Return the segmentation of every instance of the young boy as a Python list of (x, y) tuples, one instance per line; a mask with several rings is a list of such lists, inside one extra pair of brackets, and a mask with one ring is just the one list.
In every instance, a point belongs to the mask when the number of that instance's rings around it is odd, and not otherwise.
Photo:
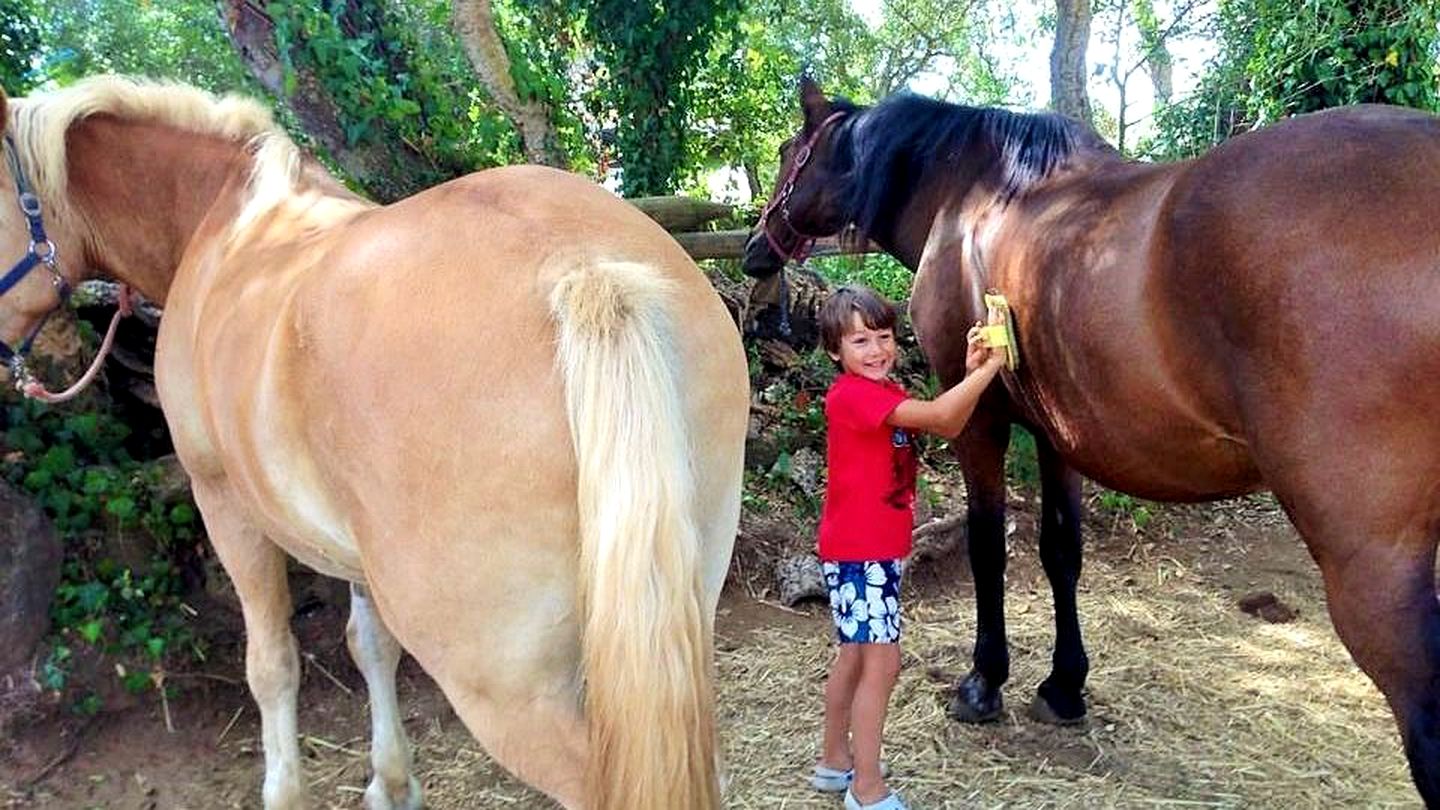
[(888, 701), (900, 669), (899, 637), (901, 626), (899, 596), (902, 560), (911, 550), (916, 461), (911, 433), (918, 430), (950, 438), (961, 433), (981, 394), (1005, 362), (1004, 353), (981, 346), (978, 324), (969, 334), (964, 381), (930, 401), (911, 398), (889, 376), (896, 361), (895, 308), (868, 288), (854, 285), (839, 288), (823, 305), (819, 317), (822, 345), (842, 369), (826, 395), (828, 481), (817, 541), (840, 645), (825, 687), (825, 715), (822, 751), (811, 782), (817, 790), (844, 793), (846, 810), (906, 810), (903, 801), (887, 787), (880, 763), (880, 746)]

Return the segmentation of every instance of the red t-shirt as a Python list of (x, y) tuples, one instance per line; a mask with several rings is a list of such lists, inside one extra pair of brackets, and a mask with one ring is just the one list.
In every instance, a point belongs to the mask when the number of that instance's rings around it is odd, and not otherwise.
[(865, 561), (903, 558), (910, 553), (916, 473), (916, 459), (912, 437), (903, 429), (885, 424), (890, 414), (908, 396), (901, 386), (891, 381), (876, 382), (855, 374), (841, 373), (829, 389), (825, 399), (828, 474), (825, 500), (819, 527), (818, 554), (823, 561)]

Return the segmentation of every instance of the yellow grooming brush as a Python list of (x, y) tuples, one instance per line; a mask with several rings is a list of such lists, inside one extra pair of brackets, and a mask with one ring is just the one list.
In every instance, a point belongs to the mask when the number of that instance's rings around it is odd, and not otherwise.
[(1013, 372), (1019, 368), (1018, 346), (1015, 335), (1014, 322), (1005, 297), (998, 293), (986, 292), (984, 296), (984, 302), (987, 309), (987, 325), (982, 327), (981, 336), (986, 346), (992, 348), (1004, 348), (1006, 352), (1006, 367)]

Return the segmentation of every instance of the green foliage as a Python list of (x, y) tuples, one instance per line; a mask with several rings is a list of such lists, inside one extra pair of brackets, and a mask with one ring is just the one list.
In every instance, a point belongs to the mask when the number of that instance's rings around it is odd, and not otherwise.
[(48, 78), (64, 85), (86, 75), (105, 72), (181, 80), (214, 91), (251, 90), (255, 87), (231, 45), (212, 0), (24, 0), (33, 6), (44, 51), (37, 82)]
[[(140, 692), (163, 679), (164, 665), (173, 655), (204, 657), (190, 621), (194, 612), (183, 603), (184, 584), (175, 560), (191, 553), (200, 529), (198, 515), (187, 495), (168, 494), (160, 464), (133, 460), (123, 446), (129, 429), (106, 413), (65, 413), (26, 401), (5, 403), (4, 459), (0, 466), (5, 478), (31, 494), (47, 513), (66, 544), (61, 581), (52, 604), (53, 648), (41, 670), (42, 682), (51, 689), (64, 689), (78, 646), (115, 659), (125, 688)], [(115, 558), (115, 537), (123, 535), (145, 541), (130, 544), (137, 559), (126, 562)]]
[(23, 95), (35, 82), (34, 62), (39, 55), (40, 47), (39, 24), (35, 17), (31, 0), (0, 0), (0, 87), (12, 94)]
[(626, 196), (662, 195), (674, 191), (686, 156), (685, 145), (692, 94), (691, 81), (708, 49), (716, 28), (726, 26), (740, 8), (741, 0), (655, 0), (641, 3), (634, 0), (555, 0), (583, 21), (605, 70), (599, 77), (616, 117), (615, 143), (623, 168), (623, 189)]
[(1434, 52), (1440, 20), (1434, 4), (1392, 0), (1309, 2), (1296, 9), (1293, 2), (1272, 2), (1259, 4), (1262, 9), (1273, 9), (1282, 13), (1255, 20), (1256, 36), (1245, 70), (1250, 77), (1269, 77), (1269, 84), (1252, 91), (1249, 106), (1259, 121), (1351, 103), (1374, 102), (1435, 109), (1437, 100)]
[[(977, 104), (998, 103), (1008, 97), (1014, 79), (1003, 74), (986, 46), (1002, 22), (985, 3), (972, 5), (961, 15), (945, 0), (895, 0), (883, 4), (881, 25), (873, 29), (856, 12), (850, 0), (749, 0), (734, 24), (717, 31), (709, 55), (694, 78), (688, 165), (690, 185), (700, 182), (703, 172), (725, 166), (736, 167), (751, 199), (768, 195), (780, 144), (794, 132), (799, 120), (797, 81), (803, 71), (814, 75), (828, 93), (863, 103), (873, 102), (922, 75), (947, 82), (938, 95)], [(740, 188), (733, 190), (735, 197), (746, 197)]]
[(1157, 123), (1160, 134), (1146, 151), (1159, 157), (1183, 157), (1197, 154), (1233, 134), (1295, 114), (1354, 103), (1373, 101), (1440, 111), (1440, 86), (1435, 54), (1440, 40), (1440, 11), (1434, 3), (1412, 3), (1407, 0), (1221, 0), (1217, 25), (1221, 49), (1191, 100), (1161, 110)]
[(834, 284), (860, 283), (873, 289), (890, 301), (898, 303), (908, 301), (913, 281), (913, 273), (888, 254), (854, 254), (849, 255), (813, 258), (810, 263), (823, 276)]
[(599, 123), (604, 112), (600, 99), (596, 74), (597, 66), (592, 58), (582, 19), (570, 14), (558, 0), (496, 0), (492, 4), (496, 28), (505, 46), (517, 95), (524, 102), (537, 101), (547, 106), (560, 151), (566, 155), (572, 170), (583, 173), (594, 173), (599, 166), (598, 157), (604, 152)]
[(1117, 519), (1128, 519), (1134, 531), (1142, 531), (1153, 519), (1154, 513), (1146, 503), (1126, 494), (1110, 490), (1102, 490), (1099, 495), (1099, 504), (1102, 511), (1111, 515)]
[(475, 91), (470, 67), (448, 27), (448, 6), (436, 0), (413, 0), (407, 3), (384, 3), (377, 0), (327, 0), (317, 3), (304, 0), (273, 0), (266, 8), (274, 23), (277, 48), (285, 68), (286, 93), (295, 93), (302, 71), (316, 76), (337, 106), (347, 143), (380, 142), (402, 145), (419, 153), (431, 167), (426, 177), (406, 178), (417, 187), (430, 186), (480, 167), (521, 161), (519, 138), (500, 113)]
[(1033, 490), (1038, 489), (1041, 484), (1041, 478), (1037, 446), (1034, 438), (1026, 429), (1012, 425), (1009, 449), (1006, 458), (1006, 476), (1008, 480)]

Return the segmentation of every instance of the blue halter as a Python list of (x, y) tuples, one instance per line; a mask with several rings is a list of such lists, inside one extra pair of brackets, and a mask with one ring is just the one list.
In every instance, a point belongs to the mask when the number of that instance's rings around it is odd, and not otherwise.
[(43, 265), (50, 273), (59, 299), (55, 307), (46, 314), (18, 347), (13, 348), (0, 339), (0, 361), (11, 368), (13, 380), (29, 377), (24, 367), (24, 358), (30, 351), (34, 340), (52, 314), (67, 302), (71, 293), (70, 285), (59, 272), (56, 246), (46, 235), (43, 224), (40, 201), (33, 191), (21, 164), (12, 138), (7, 134), (4, 138), (5, 155), (16, 184), (19, 206), (27, 221), (30, 239), (26, 254), (0, 279), (0, 295), (4, 295), (37, 267)]

